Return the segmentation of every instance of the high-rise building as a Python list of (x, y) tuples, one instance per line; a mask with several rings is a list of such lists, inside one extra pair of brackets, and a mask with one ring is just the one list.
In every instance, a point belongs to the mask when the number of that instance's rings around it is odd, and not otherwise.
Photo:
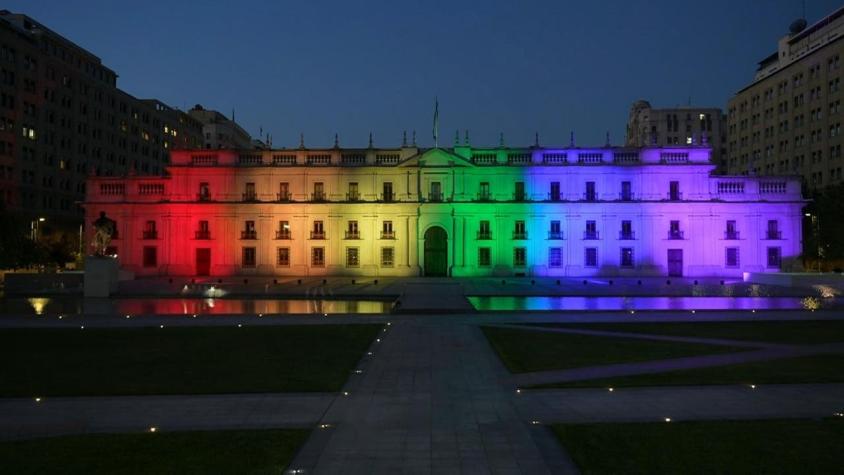
[(719, 171), (724, 170), (726, 151), (725, 145), (726, 139), (723, 123), (724, 119), (721, 109), (696, 107), (692, 106), (654, 109), (648, 101), (638, 100), (632, 104), (628, 119), (625, 146), (637, 147), (706, 144), (712, 148), (712, 163), (716, 165)]
[(735, 94), (728, 104), (728, 173), (733, 174), (783, 175), (800, 175), (806, 188), (815, 189), (842, 182), (844, 175), (842, 124), (844, 117), (842, 113), (842, 59), (844, 52), (844, 11), (842, 7), (807, 28), (804, 20), (795, 21), (791, 26), (790, 32), (779, 40), (777, 50), (760, 62), (752, 82)]
[(202, 146), (202, 125), (190, 116), (153, 99), (138, 99), (117, 88), (117, 73), (103, 64), (99, 58), (26, 15), (2, 10), (0, 14), (0, 199), (0, 209), (30, 217), (44, 217), (50, 224), (62, 227), (81, 224), (83, 213), (77, 203), (84, 199), (86, 178), (90, 175), (113, 176), (129, 174), (156, 175), (163, 173), (169, 161), (169, 150), (176, 148), (197, 148)]
[(207, 149), (247, 149), (253, 147), (252, 138), (243, 128), (234, 121), (234, 115), (231, 120), (218, 111), (206, 109), (198, 104), (187, 113), (202, 124), (203, 147)]
[(425, 150), (405, 143), (402, 147), (350, 149), (336, 147), (263, 150), (175, 150), (165, 177), (91, 177), (85, 205), (88, 222), (104, 214), (116, 222), (117, 233), (106, 253), (117, 256), (122, 267), (139, 275), (184, 275), (188, 276), (275, 275), (489, 276), (494, 275), (582, 276), (599, 275), (741, 276), (743, 272), (800, 268), (802, 199), (799, 180), (790, 178), (711, 176), (710, 148), (690, 145), (640, 148), (471, 147), (467, 144)]

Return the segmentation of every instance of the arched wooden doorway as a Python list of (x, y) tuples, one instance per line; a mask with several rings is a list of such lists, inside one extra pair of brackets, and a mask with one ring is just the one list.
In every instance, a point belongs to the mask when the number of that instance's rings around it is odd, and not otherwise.
[(428, 229), (425, 233), (424, 237), (425, 241), (424, 246), (424, 276), (447, 276), (448, 262), (448, 247), (447, 232), (441, 227), (435, 226)]

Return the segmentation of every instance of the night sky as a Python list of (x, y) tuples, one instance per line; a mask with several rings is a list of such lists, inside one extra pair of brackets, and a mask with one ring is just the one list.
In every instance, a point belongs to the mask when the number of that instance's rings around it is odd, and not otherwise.
[[(506, 145), (529, 145), (538, 131), (543, 145), (566, 145), (573, 129), (579, 145), (602, 145), (609, 130), (613, 144), (622, 142), (630, 103), (642, 97), (658, 107), (691, 104), (724, 107), (729, 97), (752, 78), (757, 62), (775, 50), (776, 42), (802, 10), (800, 0), (710, 0), (702, 2), (629, 0), (584, 2), (554, 1), (299, 1), (154, 1), (6, 0), (2, 8), (27, 14), (98, 56), (120, 75), (117, 86), (140, 98), (157, 98), (183, 110), (199, 103), (230, 115), (234, 107), (237, 121), (255, 136), (261, 126), (272, 134), (274, 147), (296, 147), (300, 131), (309, 146), (331, 146), (336, 131), (343, 146), (365, 146), (371, 130), (377, 146), (399, 146), (402, 130), (417, 130), (420, 145), (430, 146), (434, 98), (439, 97), (441, 145), (452, 143), (455, 129), (469, 129), (473, 145), (497, 145), (499, 132), (504, 132)], [(840, 0), (808, 0), (806, 15), (810, 24), (840, 6)]]

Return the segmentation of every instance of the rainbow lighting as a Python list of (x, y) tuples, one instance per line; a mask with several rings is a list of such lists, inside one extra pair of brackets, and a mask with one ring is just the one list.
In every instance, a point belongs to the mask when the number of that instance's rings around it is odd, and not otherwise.
[(772, 272), (797, 268), (801, 245), (801, 208), (804, 204), (797, 177), (711, 176), (710, 150), (705, 144), (663, 148), (543, 148), (474, 148), (466, 143), (448, 148), (419, 148), (415, 144), (394, 148), (307, 148), (272, 150), (173, 150), (167, 176), (90, 177), (85, 207), (89, 224), (103, 212), (118, 224), (110, 253), (118, 255), (122, 267), (139, 275), (225, 276), (232, 275), (499, 276), (591, 276), (596, 275), (741, 276), (743, 272)]

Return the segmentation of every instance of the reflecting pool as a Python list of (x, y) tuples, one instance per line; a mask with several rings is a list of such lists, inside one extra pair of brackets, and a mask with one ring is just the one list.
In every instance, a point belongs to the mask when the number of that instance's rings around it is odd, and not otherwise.
[(771, 309), (784, 310), (811, 310), (837, 307), (838, 299), (828, 299), (789, 297), (730, 297), (708, 296), (692, 297), (612, 296), (472, 296), (467, 298), (475, 309), (481, 311), (611, 311), (638, 310), (759, 310)]

